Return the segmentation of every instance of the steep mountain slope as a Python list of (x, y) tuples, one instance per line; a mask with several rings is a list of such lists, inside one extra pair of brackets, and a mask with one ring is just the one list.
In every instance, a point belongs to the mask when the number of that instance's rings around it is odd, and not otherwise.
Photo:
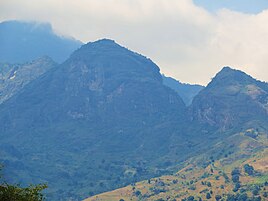
[(221, 130), (236, 129), (241, 129), (241, 127), (250, 127), (256, 125), (263, 125), (267, 130), (268, 116), (268, 83), (258, 81), (243, 72), (226, 67), (225, 66), (213, 79), (210, 84), (194, 98), (190, 111), (192, 119), (200, 122), (207, 126), (210, 126)]
[(54, 33), (50, 24), (44, 24), (27, 22), (15, 21), (5, 21), (0, 23), (0, 62), (9, 63), (23, 63), (46, 55), (50, 57), (57, 62), (62, 62), (68, 58), (71, 53), (82, 45), (82, 42), (69, 38), (59, 36)]
[(44, 73), (57, 65), (53, 60), (48, 57), (41, 57), (41, 58), (22, 64), (16, 64), (0, 63), (0, 104), (8, 99), (21, 90), (24, 86)]
[(204, 86), (199, 85), (195, 84), (196, 85), (186, 84), (182, 83), (170, 77), (165, 77), (167, 76), (162, 75), (163, 80), (163, 84), (169, 87), (178, 93), (183, 100), (184, 102), (187, 106), (191, 105), (193, 99), (203, 88), (204, 90)]
[[(52, 69), (26, 86), (21, 93), (14, 96), (0, 106), (0, 135), (2, 143), (1, 150), (1, 159), (4, 163), (12, 181), (27, 183), (48, 182), (50, 187), (48, 191), (49, 200), (72, 199), (80, 199), (92, 193), (102, 192), (126, 185), (134, 181), (160, 174), (162, 169), (186, 157), (195, 149), (188, 144), (187, 135), (184, 128), (187, 124), (185, 116), (186, 107), (181, 99), (174, 91), (163, 85), (159, 68), (150, 60), (136, 53), (132, 52), (110, 40), (102, 40), (82, 46), (62, 65)], [(174, 146), (175, 142), (181, 146)]]
[[(131, 201), (145, 200), (152, 201), (157, 201), (172, 200), (170, 201), (210, 200), (245, 201), (266, 200), (268, 196), (267, 192), (268, 184), (268, 133), (258, 132), (251, 129), (244, 132), (234, 134), (222, 142), (217, 144), (208, 152), (203, 153), (196, 157), (191, 158), (184, 163), (184, 167), (177, 173), (147, 180), (130, 185), (124, 188), (90, 197), (85, 201), (116, 201), (120, 200)], [(255, 135), (255, 137), (249, 136), (249, 133)]]

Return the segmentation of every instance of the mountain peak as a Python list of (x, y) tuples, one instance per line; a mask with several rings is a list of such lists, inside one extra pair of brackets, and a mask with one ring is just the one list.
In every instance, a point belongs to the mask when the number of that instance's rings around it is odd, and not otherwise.
[(106, 38), (102, 38), (104, 39), (100, 39), (94, 42), (91, 43), (96, 43), (109, 44), (115, 44), (116, 43), (115, 40), (110, 39)]
[(224, 66), (226, 67), (223, 67), (221, 71), (218, 72), (216, 76), (228, 76), (236, 74), (239, 75), (237, 74), (248, 76), (250, 75), (248, 75), (244, 72), (230, 67), (228, 66)]
[(101, 39), (93, 42), (89, 42), (82, 47), (106, 47), (104, 48), (111, 47), (119, 47), (124, 48), (121, 46), (113, 40), (112, 39), (108, 39), (104, 38), (105, 39)]
[(209, 84), (208, 87), (217, 86), (224, 86), (236, 84), (247, 84), (251, 83), (255, 81), (251, 76), (242, 71), (234, 69), (230, 67), (226, 66), (227, 67), (223, 67), (221, 71), (216, 74), (216, 75)]
[[(73, 53), (67, 62), (85, 64), (86, 68), (92, 70), (93, 68), (104, 73), (112, 75), (124, 75), (124, 79), (130, 80), (131, 78), (136, 79), (150, 80), (153, 81), (162, 82), (161, 76), (159, 72), (160, 70), (158, 66), (149, 59), (142, 55), (132, 51), (118, 44), (114, 40), (106, 39), (102, 39), (97, 41), (88, 43), (84, 45)], [(70, 65), (72, 66), (78, 69), (80, 65)], [(81, 71), (85, 71), (82, 68)]]
[(73, 55), (77, 55), (75, 54), (78, 53), (84, 52), (84, 54), (93, 53), (99, 53), (103, 54), (107, 53), (111, 54), (124, 53), (131, 52), (126, 48), (120, 45), (113, 40), (104, 38), (93, 42), (89, 42), (76, 51), (75, 51)]

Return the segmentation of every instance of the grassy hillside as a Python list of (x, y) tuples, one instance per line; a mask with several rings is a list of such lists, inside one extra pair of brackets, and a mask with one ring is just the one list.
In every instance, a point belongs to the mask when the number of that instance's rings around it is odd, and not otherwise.
[(192, 158), (183, 164), (186, 166), (173, 175), (168, 175), (136, 183), (114, 191), (105, 193), (88, 198), (86, 201), (116, 201), (123, 200), (127, 201), (144, 200), (156, 201), (167, 200), (230, 200), (267, 200), (268, 178), (268, 146), (267, 133), (257, 131), (253, 129), (249, 129), (244, 132), (238, 133), (230, 137), (223, 142), (217, 144), (209, 151), (197, 157)]

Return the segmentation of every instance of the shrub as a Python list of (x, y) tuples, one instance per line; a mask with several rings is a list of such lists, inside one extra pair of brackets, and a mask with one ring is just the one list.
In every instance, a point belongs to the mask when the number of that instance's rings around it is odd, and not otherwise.
[(211, 197), (210, 193), (207, 193), (206, 195), (206, 199), (210, 199)]
[(216, 195), (215, 197), (216, 201), (219, 201), (222, 197), (220, 195)]
[(187, 201), (193, 201), (194, 200), (194, 196), (189, 196), (187, 199)]
[(207, 182), (207, 186), (209, 187), (213, 186), (211, 184), (211, 182)]
[(232, 176), (232, 180), (234, 183), (238, 183), (239, 181), (239, 175), (234, 175)]

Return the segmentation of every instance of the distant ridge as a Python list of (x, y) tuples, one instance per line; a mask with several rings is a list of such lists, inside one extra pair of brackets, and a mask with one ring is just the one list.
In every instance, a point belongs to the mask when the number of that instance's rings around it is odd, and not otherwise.
[(183, 100), (186, 105), (187, 106), (191, 105), (193, 99), (201, 90), (205, 88), (205, 87), (200, 85), (194, 84), (188, 84), (182, 83), (178, 81), (173, 78), (169, 77), (167, 77), (164, 75), (162, 75), (163, 79), (163, 81), (164, 85), (165, 85), (176, 91), (180, 96)]
[(0, 63), (0, 104), (7, 100), (21, 91), (26, 85), (46, 72), (57, 65), (57, 63), (53, 61), (50, 57), (44, 56), (31, 61), (25, 63), (19, 64)]

